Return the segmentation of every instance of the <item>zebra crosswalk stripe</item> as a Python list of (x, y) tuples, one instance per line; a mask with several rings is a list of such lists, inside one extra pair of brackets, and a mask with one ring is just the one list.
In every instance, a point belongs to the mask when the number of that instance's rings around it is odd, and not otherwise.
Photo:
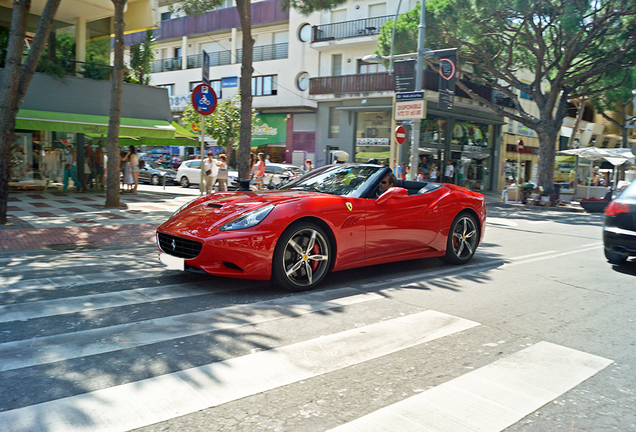
[(28, 431), (124, 431), (163, 421), (306, 379), (335, 371), (478, 326), (476, 322), (429, 310), (273, 349), (160, 376), (65, 398), (41, 403), (0, 413), (0, 426), (13, 432)]
[(330, 432), (474, 432), (499, 432), (515, 423), (613, 363), (611, 360), (547, 342), (540, 342), (530, 347), (412, 397), (330, 430)]

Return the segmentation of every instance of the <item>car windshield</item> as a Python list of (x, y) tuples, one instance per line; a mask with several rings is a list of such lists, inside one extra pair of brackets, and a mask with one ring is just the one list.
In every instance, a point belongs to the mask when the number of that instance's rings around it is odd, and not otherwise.
[(164, 169), (169, 168), (169, 163), (163, 162), (156, 162), (152, 161), (154, 162), (147, 162), (147, 166), (148, 166), (153, 169)]
[(327, 166), (313, 171), (279, 188), (279, 190), (299, 190), (323, 193), (342, 196), (357, 196), (378, 179), (378, 173), (385, 168), (375, 165), (351, 164), (343, 165), (337, 164)]

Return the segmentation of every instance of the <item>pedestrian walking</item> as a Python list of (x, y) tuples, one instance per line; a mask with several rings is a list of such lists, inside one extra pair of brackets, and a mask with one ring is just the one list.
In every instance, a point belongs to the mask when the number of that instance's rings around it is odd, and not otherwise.
[(69, 178), (73, 180), (77, 188), (77, 192), (83, 192), (82, 183), (78, 180), (77, 175), (76, 157), (76, 153), (70, 144), (66, 144), (66, 148), (65, 163), (64, 167), (63, 190), (66, 192), (68, 189)]
[(447, 183), (453, 183), (454, 175), (454, 167), (451, 160), (448, 160), (447, 165), (445, 169), (444, 176), (444, 182)]
[(206, 159), (202, 160), (204, 173), (205, 173), (205, 189), (207, 194), (214, 192), (214, 186), (217, 180), (218, 172), (219, 168), (217, 164), (217, 160), (213, 156), (213, 151), (208, 151)]

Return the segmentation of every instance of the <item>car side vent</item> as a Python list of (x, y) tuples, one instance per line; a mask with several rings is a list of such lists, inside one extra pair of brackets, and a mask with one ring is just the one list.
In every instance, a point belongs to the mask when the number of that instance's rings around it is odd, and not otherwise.
[(200, 242), (175, 236), (170, 235), (163, 233), (158, 233), (159, 246), (163, 252), (180, 258), (191, 259), (197, 257), (201, 251), (202, 247), (202, 243)]
[(210, 203), (209, 202), (208, 207), (218, 208), (222, 208), (222, 206), (223, 205), (214, 203)]

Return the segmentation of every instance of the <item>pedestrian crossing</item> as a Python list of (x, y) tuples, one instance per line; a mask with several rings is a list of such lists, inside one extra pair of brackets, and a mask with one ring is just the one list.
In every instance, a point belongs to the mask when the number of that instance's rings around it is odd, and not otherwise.
[[(19, 262), (23, 266), (49, 270), (46, 278), (39, 274), (19, 280), (18, 273), (0, 269), (3, 282), (0, 298), (0, 431), (130, 431), (233, 403), (240, 406), (251, 398), (284, 389), (292, 395), (314, 380), (338, 383), (356, 380), (355, 370), (372, 368), (392, 358), (418, 369), (432, 368), (434, 363), (453, 362), (442, 352), (460, 343), (477, 353), (485, 344), (481, 322), (393, 300), (390, 288), (370, 283), (360, 288), (342, 287), (295, 294), (282, 293), (268, 284), (188, 276), (156, 268), (155, 261), (143, 264), (132, 284), (128, 270), (109, 272), (107, 277), (82, 274), (82, 270), (108, 262), (115, 268), (131, 258), (121, 251), (82, 253), (57, 268), (53, 256)], [(502, 431), (607, 367), (613, 361), (542, 340), (510, 350), (504, 357), (473, 369), (456, 369), (455, 377), (413, 394), (406, 391), (398, 401), (389, 401), (364, 414), (345, 416), (334, 422), (284, 430), (383, 431)], [(415, 353), (425, 348), (431, 357), (423, 358)], [(268, 426), (255, 424), (250, 430), (265, 430)], [(141, 248), (131, 253), (144, 257), (145, 249)], [(214, 423), (199, 430), (216, 430)]]

